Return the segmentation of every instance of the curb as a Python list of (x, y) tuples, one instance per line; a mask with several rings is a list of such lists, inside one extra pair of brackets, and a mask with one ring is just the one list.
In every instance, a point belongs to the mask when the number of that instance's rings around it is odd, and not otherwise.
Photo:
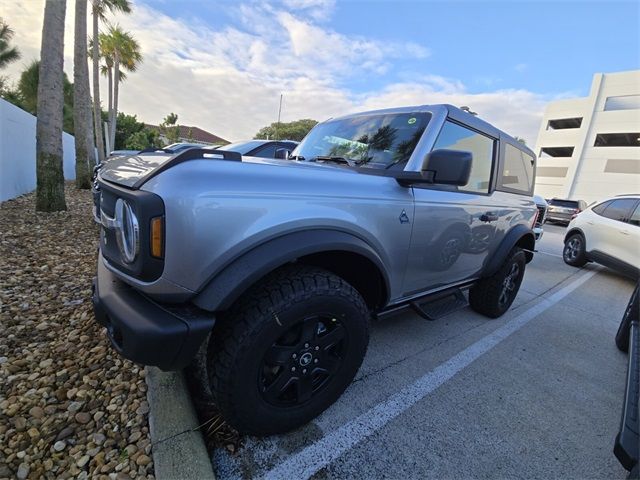
[(183, 371), (164, 372), (154, 367), (146, 367), (146, 382), (148, 386), (147, 398), (149, 403), (149, 420), (155, 476), (159, 480), (182, 479), (210, 479), (215, 480), (210, 459), (201, 433), (197, 428), (199, 424), (188, 391)]

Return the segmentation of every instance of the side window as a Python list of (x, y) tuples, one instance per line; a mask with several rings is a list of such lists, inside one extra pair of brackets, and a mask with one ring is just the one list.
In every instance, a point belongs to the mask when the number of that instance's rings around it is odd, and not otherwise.
[(629, 223), (636, 226), (640, 226), (640, 204), (638, 204), (638, 205), (634, 210), (629, 220)]
[(601, 214), (602, 216), (618, 221), (625, 221), (628, 216), (630, 209), (638, 202), (634, 199), (620, 199), (611, 201)]
[(524, 193), (529, 193), (533, 185), (533, 170), (535, 161), (533, 157), (512, 145), (507, 143), (505, 146), (505, 152), (504, 165), (498, 183), (498, 188), (503, 187), (507, 189), (514, 190)]
[(462, 191), (481, 193), (488, 193), (491, 176), (492, 166), (494, 154), (494, 140), (484, 135), (457, 124), (447, 121), (444, 125), (433, 148), (434, 150), (439, 149), (447, 149), (471, 152), (473, 157), (469, 182), (458, 190)]
[(275, 144), (271, 144), (264, 147), (254, 154), (253, 156), (264, 158), (274, 158), (276, 149), (280, 148), (279, 145)]
[(608, 207), (611, 202), (612, 201), (607, 201), (595, 206), (592, 210), (593, 212), (599, 215), (603, 215), (604, 210)]

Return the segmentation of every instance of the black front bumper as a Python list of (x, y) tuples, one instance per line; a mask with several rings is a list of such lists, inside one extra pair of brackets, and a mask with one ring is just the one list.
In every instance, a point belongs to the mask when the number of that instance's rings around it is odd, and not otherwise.
[(626, 390), (620, 429), (614, 444), (614, 453), (618, 460), (626, 469), (635, 471), (630, 478), (638, 478), (638, 465), (640, 453), (639, 439), (640, 393), (640, 328), (638, 322), (634, 320), (631, 324), (628, 355), (629, 353)]
[(92, 298), (96, 320), (107, 329), (108, 336), (115, 349), (124, 357), (140, 364), (156, 366), (164, 370), (175, 370), (185, 367), (195, 355), (199, 347), (213, 327), (215, 320), (213, 314), (201, 311), (189, 306), (163, 306), (153, 301), (116, 277), (104, 264), (103, 257), (99, 254), (97, 276), (94, 280)]

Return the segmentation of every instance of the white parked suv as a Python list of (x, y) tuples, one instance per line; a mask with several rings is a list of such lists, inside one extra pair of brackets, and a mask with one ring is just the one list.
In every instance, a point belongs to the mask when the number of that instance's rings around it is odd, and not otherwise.
[(573, 218), (568, 227), (564, 242), (563, 258), (566, 263), (573, 266), (580, 267), (589, 261), (593, 261), (609, 267), (636, 278), (640, 273), (640, 194), (618, 196), (595, 203)]

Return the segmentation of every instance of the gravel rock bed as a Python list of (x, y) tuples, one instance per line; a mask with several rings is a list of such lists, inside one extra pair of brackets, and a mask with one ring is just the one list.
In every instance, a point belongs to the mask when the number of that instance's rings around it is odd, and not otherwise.
[(95, 273), (98, 228), (93, 221), (91, 211), (91, 195), (89, 191), (78, 191), (69, 183), (66, 187), (67, 212), (42, 214), (35, 212), (35, 196), (31, 194), (0, 204), (0, 478), (153, 478), (153, 472), (144, 369), (120, 357), (111, 349), (101, 327), (95, 323), (90, 300), (92, 279)]

